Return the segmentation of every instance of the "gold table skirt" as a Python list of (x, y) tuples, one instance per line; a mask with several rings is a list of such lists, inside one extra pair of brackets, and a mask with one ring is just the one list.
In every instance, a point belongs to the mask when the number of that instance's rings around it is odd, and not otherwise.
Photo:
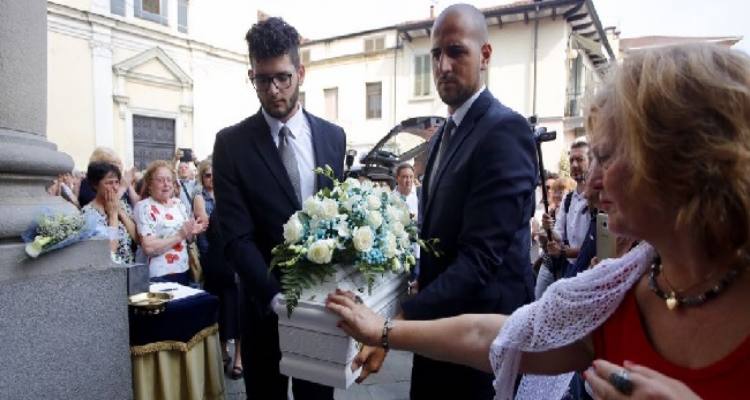
[(226, 398), (226, 393), (222, 358), (218, 333), (218, 325), (214, 324), (196, 334), (188, 343), (176, 342), (161, 342), (131, 347), (131, 353), (133, 380), (133, 392), (135, 400), (222, 400)]

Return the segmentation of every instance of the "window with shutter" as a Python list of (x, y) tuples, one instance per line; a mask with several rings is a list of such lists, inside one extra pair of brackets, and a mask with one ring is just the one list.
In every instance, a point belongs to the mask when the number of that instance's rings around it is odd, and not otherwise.
[(324, 89), (325, 107), (324, 111), (325, 113), (325, 118), (329, 121), (338, 121), (338, 88), (330, 88), (328, 89)]
[(380, 119), (382, 116), (382, 82), (376, 82), (374, 83), (366, 83), (366, 115), (367, 119)]
[(414, 57), (414, 88), (413, 95), (416, 97), (422, 97), (430, 95), (431, 91), (431, 75), (430, 54), (422, 54)]
[(385, 49), (385, 36), (379, 36), (377, 37), (373, 37), (365, 39), (364, 41), (365, 53), (370, 52), (379, 51)]

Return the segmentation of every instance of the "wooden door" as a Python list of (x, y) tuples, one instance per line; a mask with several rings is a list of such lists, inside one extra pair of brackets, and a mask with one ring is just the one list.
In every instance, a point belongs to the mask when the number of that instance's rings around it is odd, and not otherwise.
[(169, 161), (173, 158), (175, 151), (175, 119), (142, 116), (134, 115), (133, 122), (134, 165), (140, 170), (145, 170), (152, 161), (159, 160), (164, 160)]

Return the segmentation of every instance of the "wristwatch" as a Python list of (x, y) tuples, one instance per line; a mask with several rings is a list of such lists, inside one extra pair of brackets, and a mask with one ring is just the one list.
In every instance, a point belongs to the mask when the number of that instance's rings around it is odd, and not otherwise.
[(388, 334), (393, 327), (393, 322), (391, 318), (387, 318), (384, 324), (381, 339), (382, 346), (386, 352), (390, 351), (389, 350), (388, 338)]

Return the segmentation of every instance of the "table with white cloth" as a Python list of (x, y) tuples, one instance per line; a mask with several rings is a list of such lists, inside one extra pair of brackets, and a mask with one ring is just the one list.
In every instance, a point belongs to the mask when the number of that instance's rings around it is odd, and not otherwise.
[(218, 333), (218, 299), (204, 291), (187, 287), (174, 283), (151, 283), (149, 292), (166, 292), (174, 295), (160, 314), (148, 315), (136, 312), (135, 307), (129, 307), (130, 335), (130, 345), (133, 379), (133, 392), (135, 400), (159, 399), (168, 400), (206, 400), (222, 399), (226, 397), (222, 358)]

